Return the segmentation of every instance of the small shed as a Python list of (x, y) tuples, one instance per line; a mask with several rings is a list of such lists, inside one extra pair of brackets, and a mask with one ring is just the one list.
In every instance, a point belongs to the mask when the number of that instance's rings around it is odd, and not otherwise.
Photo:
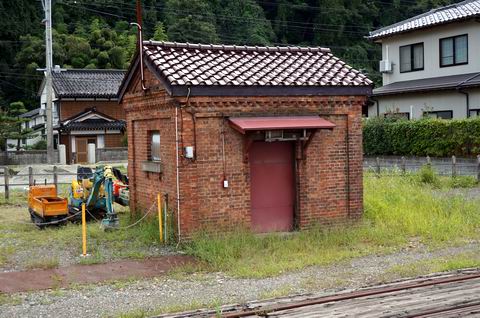
[(189, 237), (196, 231), (204, 229), (229, 229), (243, 227), (257, 232), (288, 231), (302, 229), (318, 223), (329, 224), (360, 218), (363, 209), (362, 186), (362, 109), (372, 88), (372, 82), (364, 75), (337, 58), (326, 48), (229, 46), (145, 41), (141, 60), (137, 54), (120, 88), (119, 97), (126, 114), (129, 153), (128, 168), (131, 188), (130, 199), (132, 211), (146, 211), (155, 203), (157, 194), (167, 195), (170, 208), (174, 211), (177, 233), (180, 237)]

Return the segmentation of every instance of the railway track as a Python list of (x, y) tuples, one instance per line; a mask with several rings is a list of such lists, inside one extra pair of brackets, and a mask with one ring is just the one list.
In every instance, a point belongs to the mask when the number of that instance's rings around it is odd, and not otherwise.
[[(423, 317), (435, 318), (440, 317), (480, 317), (480, 270), (468, 270), (440, 276), (427, 277), (380, 286), (321, 296), (303, 295), (250, 303), (243, 305), (233, 305), (221, 307), (221, 317), (229, 318), (246, 317), (333, 317), (400, 317), (404, 318)], [(210, 310), (201, 310), (169, 315), (157, 316), (164, 318), (217, 317), (220, 313)]]

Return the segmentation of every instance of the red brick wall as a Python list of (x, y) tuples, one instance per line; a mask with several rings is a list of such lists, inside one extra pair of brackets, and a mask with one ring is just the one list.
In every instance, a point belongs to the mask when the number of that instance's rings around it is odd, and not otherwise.
[(116, 101), (76, 101), (62, 100), (60, 104), (60, 120), (62, 121), (73, 116), (78, 114), (84, 111), (88, 108), (96, 107), (97, 111), (105, 114), (116, 119), (125, 119), (125, 114), (122, 106)]
[[(123, 102), (126, 110), (129, 139), (129, 172), (132, 182), (131, 209), (150, 207), (158, 191), (169, 193), (171, 206), (175, 208), (175, 151), (174, 106), (176, 102), (183, 106), (179, 117), (179, 130), (183, 130), (181, 147), (194, 145), (194, 130), (192, 117), (188, 112), (196, 113), (197, 160), (181, 158), (180, 179), (181, 225), (182, 237), (204, 228), (250, 226), (250, 165), (243, 162), (243, 136), (231, 128), (224, 118), (229, 116), (252, 115), (297, 115), (318, 114), (337, 125), (332, 131), (318, 130), (307, 150), (305, 160), (298, 160), (299, 188), (299, 211), (297, 217), (299, 228), (305, 228), (315, 223), (330, 224), (360, 217), (363, 209), (361, 111), (366, 98), (362, 96), (242, 97), (191, 97), (186, 105), (186, 98), (171, 99), (152, 77), (147, 71), (147, 87), (154, 86), (158, 88), (146, 93), (139, 92), (138, 84), (130, 88)], [(148, 132), (152, 129), (161, 130), (161, 153), (164, 171), (160, 180), (158, 175), (141, 172), (141, 162), (148, 157)], [(225, 133), (226, 177), (229, 181), (229, 188), (223, 189), (222, 129)], [(349, 143), (347, 147), (347, 131)]]
[[(171, 99), (166, 96), (164, 89), (151, 89), (148, 94), (144, 95), (139, 88), (137, 84), (124, 99), (123, 104), (126, 111), (128, 142), (128, 171), (130, 187), (130, 207), (133, 212), (150, 208), (152, 204), (156, 202), (157, 193), (168, 194), (170, 207), (175, 207), (175, 187), (175, 140), (174, 117), (174, 108), (170, 105)], [(153, 130), (159, 130), (161, 137), (161, 146), (162, 174), (147, 172), (142, 171), (142, 162), (149, 159), (149, 132)], [(147, 81), (148, 86), (152, 87), (152, 81)]]

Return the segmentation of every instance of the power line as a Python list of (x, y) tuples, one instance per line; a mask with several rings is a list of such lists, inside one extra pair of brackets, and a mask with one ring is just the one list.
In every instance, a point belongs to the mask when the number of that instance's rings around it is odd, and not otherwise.
[[(286, 27), (289, 28), (303, 30), (313, 30), (319, 32), (327, 32), (338, 31), (338, 29), (326, 28), (322, 26), (329, 27), (356, 28), (356, 29), (361, 28), (365, 29), (365, 32), (352, 30), (343, 30), (343, 32), (359, 34), (365, 34), (373, 28), (362, 25), (358, 25), (344, 24), (346, 25), (310, 22), (302, 22), (287, 20), (277, 20), (261, 19), (249, 17), (232, 15), (230, 16), (215, 14), (214, 17), (220, 20), (232, 20), (244, 22), (244, 21), (263, 22), (270, 22), (282, 24), (286, 23)], [(127, 17), (117, 15), (103, 11), (90, 9), (84, 5), (107, 7), (112, 8), (118, 8), (107, 4), (102, 5), (94, 3), (90, 3), (88, 4), (78, 4), (76, 5), (88, 10), (114, 16), (125, 18)], [(162, 12), (169, 12), (175, 15), (189, 15), (199, 17), (208, 17), (207, 15), (203, 15), (199, 13), (186, 10), (181, 10), (167, 9)], [(147, 8), (162, 8), (162, 6), (144, 6)], [(129, 10), (133, 12), (136, 10), (132, 7), (130, 8), (126, 5)], [(67, 5), (72, 7), (74, 5), (66, 4)], [(59, 3), (64, 4), (66, 3)]]

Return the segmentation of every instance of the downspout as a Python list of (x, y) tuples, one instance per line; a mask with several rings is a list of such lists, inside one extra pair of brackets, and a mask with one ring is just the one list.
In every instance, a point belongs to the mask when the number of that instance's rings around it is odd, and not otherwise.
[(141, 85), (143, 91), (147, 90), (147, 88), (145, 86), (144, 70), (143, 55), (143, 43), (142, 32), (142, 28), (139, 23), (138, 23), (133, 22), (129, 24), (137, 26), (138, 30), (138, 46), (140, 62)]
[(350, 143), (349, 128), (349, 116), (350, 115), (346, 114), (346, 137), (345, 135), (346, 143), (346, 163), (347, 167), (346, 172), (347, 185), (346, 183), (347, 189), (347, 216), (350, 220), (351, 215), (351, 211), (350, 206), (351, 202), (350, 201), (350, 148), (349, 141)]
[(177, 221), (178, 241), (178, 245), (180, 242), (181, 235), (180, 216), (180, 193), (179, 172), (179, 146), (178, 125), (178, 111), (179, 105), (175, 105), (175, 133), (176, 155), (176, 184), (177, 216)]
[(470, 116), (470, 108), (469, 97), (469, 93), (465, 91), (461, 88), (457, 88), (457, 91), (462, 94), (465, 95), (466, 101), (466, 118), (469, 118)]
[[(196, 119), (195, 112), (194, 112), (187, 109), (185, 111), (191, 116), (193, 124), (193, 141), (194, 145), (193, 156), (193, 160), (195, 163), (197, 155), (197, 144), (196, 125)], [(189, 101), (191, 90), (189, 86), (186, 100), (186, 107), (190, 106), (189, 105)]]
[(380, 117), (380, 112), (379, 108), (381, 107), (379, 107), (380, 103), (379, 105), (379, 100), (373, 97), (370, 97), (370, 99), (376, 103), (376, 113), (377, 117)]
[[(177, 245), (180, 244), (181, 236), (181, 226), (180, 221), (181, 223), (180, 212), (180, 190), (179, 167), (179, 145), (180, 139), (179, 141), (178, 122), (178, 109), (182, 106), (178, 103), (175, 107), (175, 134), (176, 156), (176, 185), (177, 217), (177, 224), (178, 240)], [(191, 91), (189, 86), (188, 90), (186, 103), (188, 103)], [(183, 127), (183, 122), (182, 125)]]
[(466, 117), (469, 118), (470, 116), (470, 110), (469, 93), (465, 91), (464, 90), (462, 87), (463, 85), (479, 76), (480, 76), (480, 73), (478, 73), (461, 82), (456, 86), (457, 91), (462, 94), (465, 95), (466, 99)]

